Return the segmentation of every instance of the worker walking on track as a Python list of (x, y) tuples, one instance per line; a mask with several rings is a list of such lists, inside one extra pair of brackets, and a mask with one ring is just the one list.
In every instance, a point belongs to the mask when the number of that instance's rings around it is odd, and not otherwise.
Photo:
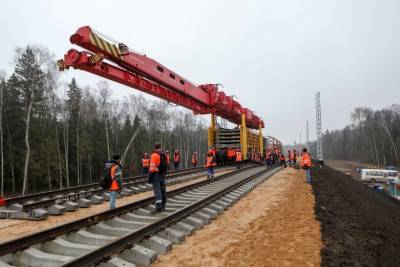
[(197, 167), (198, 161), (197, 152), (194, 152), (192, 156), (192, 167), (195, 168)]
[(156, 142), (153, 146), (153, 151), (150, 158), (149, 177), (149, 181), (153, 186), (155, 201), (155, 207), (157, 212), (161, 212), (165, 210), (167, 199), (166, 189), (165, 182), (165, 178), (167, 170), (167, 162), (166, 155), (162, 152), (160, 143)]
[(147, 153), (144, 153), (144, 155), (141, 161), (142, 173), (142, 175), (147, 175), (149, 170), (150, 163), (150, 159)]
[(236, 156), (235, 160), (236, 164), (236, 168), (239, 169), (241, 168), (242, 158), (242, 154), (240, 150), (237, 150), (236, 152)]
[(110, 209), (112, 209), (116, 208), (116, 201), (118, 193), (121, 192), (122, 188), (122, 166), (120, 165), (120, 161), (121, 157), (118, 155), (113, 155), (112, 160), (106, 163), (105, 170), (104, 168), (105, 175), (109, 175), (111, 179), (111, 185), (109, 189), (110, 199)]
[(180, 155), (179, 150), (175, 150), (173, 157), (174, 169), (177, 170), (179, 169), (180, 159)]
[(302, 160), (301, 165), (302, 169), (304, 169), (306, 174), (306, 183), (312, 184), (312, 179), (310, 169), (312, 165), (311, 158), (305, 147), (303, 150)]
[(284, 153), (280, 153), (279, 159), (280, 161), (280, 166), (284, 166), (284, 168), (288, 167), (286, 165), (286, 159)]
[(209, 150), (206, 156), (206, 166), (208, 169), (208, 178), (210, 179), (214, 179), (214, 166), (216, 165), (215, 161), (215, 157), (212, 151), (213, 150)]

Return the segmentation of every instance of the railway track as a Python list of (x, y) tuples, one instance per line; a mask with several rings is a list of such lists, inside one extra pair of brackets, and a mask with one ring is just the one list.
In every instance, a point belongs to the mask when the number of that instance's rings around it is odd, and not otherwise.
[[(61, 215), (68, 211), (74, 211), (80, 208), (88, 208), (93, 204), (99, 204), (109, 200), (109, 193), (105, 190), (99, 187), (98, 183), (94, 183), (86, 185), (50, 191), (6, 199), (6, 206), (0, 210), (0, 218), (11, 218), (20, 219), (41, 220), (45, 219), (50, 215)], [(152, 190), (152, 186), (147, 181), (147, 175), (137, 176), (124, 178), (124, 188), (121, 193), (121, 197)], [(186, 169), (170, 172), (166, 178), (166, 184), (171, 185), (195, 179), (205, 175), (207, 169), (200, 167), (196, 168)], [(225, 167), (223, 168), (218, 168), (217, 172), (231, 169), (234, 167)]]
[(258, 184), (279, 170), (262, 167), (249, 167), (219, 176), (215, 181), (206, 180), (168, 192), (168, 200), (165, 212), (156, 213), (153, 206), (154, 196), (115, 209), (107, 211), (27, 236), (0, 244), (0, 266), (95, 266), (126, 266), (149, 265), (156, 259), (157, 255), (168, 252), (173, 244), (177, 244), (183, 241), (187, 235), (191, 235), (196, 230), (201, 228), (247, 193)]

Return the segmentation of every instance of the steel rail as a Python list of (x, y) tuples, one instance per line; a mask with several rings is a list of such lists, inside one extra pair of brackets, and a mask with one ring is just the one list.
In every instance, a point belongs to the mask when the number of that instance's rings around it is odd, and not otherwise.
[[(19, 203), (23, 203), (28, 201), (42, 198), (60, 194), (65, 194), (73, 192), (76, 192), (80, 190), (86, 190), (94, 188), (99, 188), (99, 183), (92, 183), (85, 185), (77, 186), (61, 189), (43, 192), (21, 196), (13, 197), (5, 199), (7, 205)], [(172, 178), (180, 175), (193, 173), (200, 172), (207, 169), (202, 167), (198, 167), (196, 168), (192, 168), (169, 172), (171, 173), (166, 176)], [(148, 175), (138, 175), (140, 176), (135, 176), (123, 178), (124, 182), (133, 180), (139, 182), (146, 181)]]
[(174, 212), (168, 216), (158, 220), (153, 223), (144, 226), (131, 233), (124, 236), (106, 245), (82, 255), (62, 265), (64, 267), (77, 267), (90, 266), (98, 263), (102, 261), (102, 259), (107, 258), (116, 253), (117, 253), (133, 244), (138, 242), (145, 238), (154, 234), (164, 228), (183, 219), (199, 209), (215, 201), (231, 191), (241, 186), (251, 180), (273, 169), (274, 168), (268, 168), (250, 176), (240, 180), (234, 184), (220, 190), (196, 202)]
[[(18, 251), (23, 250), (35, 244), (40, 243), (54, 239), (59, 236), (68, 233), (79, 230), (81, 228), (87, 227), (99, 222), (111, 219), (111, 218), (125, 214), (132, 210), (140, 208), (154, 203), (155, 199), (153, 196), (113, 209), (101, 212), (90, 216), (57, 226), (35, 233), (8, 241), (0, 243), (0, 257), (10, 253), (14, 253)], [(190, 185), (167, 192), (169, 198), (193, 189), (214, 182), (211, 180), (205, 180)], [(253, 166), (248, 166), (241, 169), (228, 173), (222, 175), (215, 178), (214, 181), (221, 180), (247, 170), (255, 167)]]
[[(99, 188), (98, 187), (84, 192), (78, 192), (74, 194), (64, 195), (66, 196), (54, 197), (49, 199), (36, 201), (32, 203), (26, 203), (22, 204), (23, 211), (28, 211), (37, 208), (46, 207), (55, 204), (61, 204), (67, 201), (73, 201), (81, 198), (85, 198), (89, 197), (93, 195), (104, 193), (108, 191), (107, 189)], [(179, 177), (185, 177), (186, 175), (190, 175), (198, 173), (197, 178), (203, 176), (202, 171), (206, 170), (202, 168), (202, 169), (184, 172), (174, 173), (170, 175), (166, 176), (166, 184), (173, 179)], [(147, 184), (148, 179), (147, 176), (145, 180), (130, 182), (125, 184), (125, 186), (136, 186), (140, 185)]]

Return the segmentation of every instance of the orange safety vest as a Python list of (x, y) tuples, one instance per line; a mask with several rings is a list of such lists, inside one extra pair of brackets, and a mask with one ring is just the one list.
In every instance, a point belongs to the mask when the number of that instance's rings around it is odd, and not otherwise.
[(211, 167), (215, 165), (214, 161), (214, 157), (213, 155), (209, 156), (211, 155), (207, 155), (206, 167)]
[(242, 153), (240, 152), (236, 152), (236, 161), (238, 162), (242, 161)]
[(111, 188), (110, 186), (110, 191), (117, 191), (119, 190), (119, 186), (118, 183), (115, 178), (115, 173), (117, 165), (113, 165), (111, 168), (110, 173), (112, 179)]
[(197, 159), (197, 157), (194, 153), (192, 156), (192, 163), (195, 164), (198, 162)]
[(158, 168), (161, 162), (161, 158), (159, 153), (155, 152), (154, 151), (151, 155), (150, 160), (149, 172), (151, 173), (155, 173), (159, 172), (159, 170)]
[(309, 167), (311, 167), (311, 158), (309, 154), (308, 153), (304, 153), (302, 157), (302, 166)]
[(285, 160), (285, 156), (282, 154), (281, 153), (280, 160)]
[(170, 157), (169, 152), (168, 154), (165, 154), (166, 156), (168, 166), (170, 163)]
[(148, 158), (142, 158), (142, 167), (144, 168), (148, 168), (150, 165), (150, 159)]
[(236, 154), (234, 150), (230, 149), (229, 149), (227, 153), (227, 154), (229, 158), (233, 158), (235, 155)]
[(290, 154), (290, 160), (294, 160), (294, 153), (292, 151)]
[(174, 153), (173, 160), (174, 158), (174, 162), (180, 162), (180, 154), (178, 153)]

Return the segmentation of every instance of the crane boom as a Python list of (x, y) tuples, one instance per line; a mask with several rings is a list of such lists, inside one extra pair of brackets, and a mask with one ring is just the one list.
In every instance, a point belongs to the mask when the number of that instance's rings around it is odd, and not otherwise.
[(79, 51), (75, 49), (71, 49), (64, 55), (64, 59), (57, 62), (61, 70), (71, 67), (89, 72), (139, 90), (192, 110), (196, 114), (207, 114), (212, 113), (228, 120), (233, 123), (240, 124), (242, 119), (242, 113), (245, 117), (247, 127), (257, 129), (264, 126), (263, 121), (250, 110), (241, 106), (232, 96), (228, 96), (222, 91), (218, 90), (218, 85), (214, 84), (206, 84), (197, 86), (180, 75), (174, 72), (158, 62), (148, 57), (130, 49), (124, 44), (109, 40), (93, 30), (88, 25), (78, 29), (70, 38), (71, 43), (80, 46), (88, 51)]

